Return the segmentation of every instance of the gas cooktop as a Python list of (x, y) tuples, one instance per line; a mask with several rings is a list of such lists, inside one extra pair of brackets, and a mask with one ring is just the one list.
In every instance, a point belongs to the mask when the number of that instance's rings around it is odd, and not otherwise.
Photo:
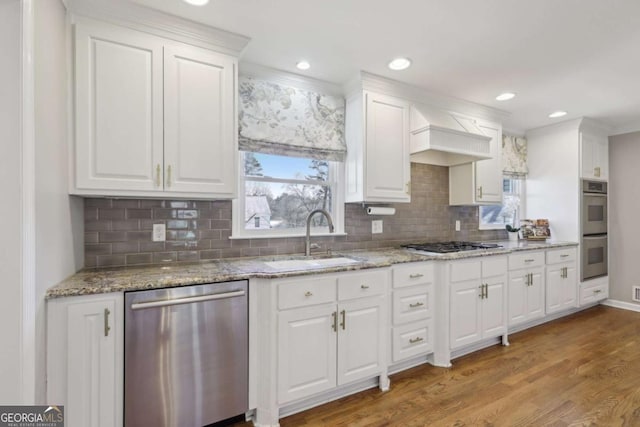
[(474, 250), (496, 248), (501, 247), (500, 245), (493, 243), (472, 242), (460, 241), (450, 241), (448, 242), (429, 242), (413, 244), (402, 245), (402, 247), (415, 251), (439, 254), (451, 253), (463, 251), (469, 251)]

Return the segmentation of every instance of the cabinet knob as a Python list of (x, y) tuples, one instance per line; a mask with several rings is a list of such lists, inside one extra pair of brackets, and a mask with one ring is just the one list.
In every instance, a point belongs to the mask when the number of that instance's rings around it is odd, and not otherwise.
[(313, 293), (309, 291), (306, 291), (304, 295), (305, 297), (309, 297), (313, 295)]

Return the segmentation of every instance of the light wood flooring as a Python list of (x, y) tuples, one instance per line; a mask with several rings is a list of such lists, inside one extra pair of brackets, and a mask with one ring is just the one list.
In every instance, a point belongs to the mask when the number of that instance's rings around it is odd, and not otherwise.
[[(640, 426), (640, 313), (600, 306), (509, 336), (510, 347), (497, 345), (454, 360), (452, 368), (446, 369), (423, 365), (391, 376), (391, 390), (385, 393), (372, 389), (281, 419), (281, 426), (498, 426)], [(250, 423), (239, 423), (234, 426), (248, 426)]]

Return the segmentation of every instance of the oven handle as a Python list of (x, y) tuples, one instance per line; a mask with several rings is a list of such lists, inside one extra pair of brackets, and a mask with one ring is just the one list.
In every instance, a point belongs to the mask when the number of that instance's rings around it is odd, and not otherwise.
[(149, 302), (135, 303), (131, 304), (131, 309), (136, 310), (148, 308), (169, 306), (214, 300), (236, 297), (245, 295), (245, 291), (243, 290), (213, 294), (167, 300), (153, 301)]
[(601, 197), (605, 198), (607, 197), (607, 193), (595, 193), (583, 192), (583, 196), (588, 196)]
[(608, 235), (605, 233), (601, 234), (595, 235), (584, 235), (582, 238), (585, 240), (600, 240), (607, 239)]

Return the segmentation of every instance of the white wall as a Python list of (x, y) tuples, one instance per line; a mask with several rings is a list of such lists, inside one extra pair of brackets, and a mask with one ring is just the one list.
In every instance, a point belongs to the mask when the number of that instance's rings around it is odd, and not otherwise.
[(36, 372), (36, 399), (44, 404), (45, 346), (45, 306), (44, 295), (47, 289), (82, 268), (83, 250), (83, 199), (68, 196), (67, 108), (68, 104), (68, 65), (66, 12), (61, 0), (36, 0), (34, 4), (35, 121), (36, 211), (36, 294), (37, 301)]
[(640, 270), (638, 241), (640, 243), (640, 229), (637, 224), (640, 213), (640, 189), (638, 185), (638, 161), (640, 157), (640, 132), (613, 136), (609, 138), (609, 236), (609, 257), (610, 299), (632, 303), (632, 286), (640, 286)]
[(0, 250), (0, 404), (20, 403), (22, 398), (21, 379), (21, 320), (22, 312), (21, 293), (22, 277), (21, 273), (22, 263), (21, 250), (22, 229), (21, 216), (21, 147), (20, 143), (21, 91), (21, 9), (19, 0), (0, 0), (0, 174), (0, 223), (3, 229)]

